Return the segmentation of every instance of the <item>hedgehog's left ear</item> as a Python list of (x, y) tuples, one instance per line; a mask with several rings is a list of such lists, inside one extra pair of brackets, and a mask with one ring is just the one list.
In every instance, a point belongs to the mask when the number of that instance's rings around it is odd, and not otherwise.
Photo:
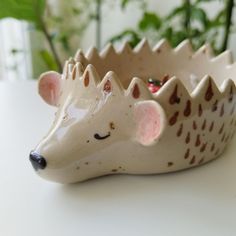
[(56, 106), (58, 106), (58, 102), (60, 94), (61, 88), (61, 74), (58, 73), (53, 71), (49, 71), (49, 72), (44, 73), (40, 76), (38, 84), (38, 90), (40, 95), (44, 100), (46, 102), (51, 105)]
[(136, 130), (135, 139), (140, 143), (143, 145), (148, 146), (154, 144), (158, 141), (162, 134), (164, 130), (166, 123), (166, 118), (165, 113), (163, 109), (157, 102), (152, 100), (147, 100), (149, 101), (143, 101), (137, 102), (134, 106), (134, 118), (136, 126)]

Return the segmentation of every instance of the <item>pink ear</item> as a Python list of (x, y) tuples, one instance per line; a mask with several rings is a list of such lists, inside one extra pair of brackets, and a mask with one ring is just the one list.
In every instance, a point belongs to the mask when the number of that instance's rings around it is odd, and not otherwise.
[(156, 102), (151, 100), (149, 101), (143, 101), (136, 103), (136, 104), (134, 108), (134, 117), (136, 124), (136, 140), (142, 144), (145, 145), (151, 145), (155, 143), (160, 137), (164, 129), (166, 120), (164, 111), (160, 105)]
[(61, 85), (61, 76), (59, 73), (52, 71), (50, 71), (42, 74), (39, 79), (38, 90), (40, 95), (44, 100), (46, 102), (51, 105), (56, 106), (58, 105), (59, 95), (60, 97)]

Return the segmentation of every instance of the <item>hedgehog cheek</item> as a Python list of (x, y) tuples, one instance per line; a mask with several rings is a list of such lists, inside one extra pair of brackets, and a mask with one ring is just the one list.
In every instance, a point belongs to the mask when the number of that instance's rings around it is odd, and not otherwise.
[(152, 100), (147, 100), (149, 101), (141, 101), (136, 103), (134, 107), (134, 113), (135, 129), (135, 140), (145, 146), (148, 146), (153, 145), (158, 142), (165, 128), (166, 118), (165, 113), (163, 109), (157, 102)]
[(49, 71), (49, 72), (44, 73), (40, 76), (38, 84), (38, 91), (43, 100), (50, 105), (54, 106), (58, 106), (58, 102), (60, 94), (61, 89), (61, 85), (62, 81), (61, 76), (59, 73), (53, 71)]

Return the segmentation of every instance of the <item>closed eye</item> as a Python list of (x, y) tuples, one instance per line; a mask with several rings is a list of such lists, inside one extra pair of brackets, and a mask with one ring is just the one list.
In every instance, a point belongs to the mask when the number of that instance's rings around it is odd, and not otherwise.
[(98, 140), (102, 140), (107, 138), (111, 135), (109, 131), (108, 134), (104, 136), (101, 136), (97, 133), (94, 134), (94, 138)]

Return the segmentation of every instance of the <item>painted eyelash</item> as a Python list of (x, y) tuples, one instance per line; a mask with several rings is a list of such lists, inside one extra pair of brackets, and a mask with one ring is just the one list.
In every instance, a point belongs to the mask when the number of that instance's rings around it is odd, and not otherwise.
[(101, 136), (97, 133), (94, 134), (94, 138), (98, 140), (102, 140), (107, 138), (111, 135), (109, 131), (108, 134), (104, 136)]

